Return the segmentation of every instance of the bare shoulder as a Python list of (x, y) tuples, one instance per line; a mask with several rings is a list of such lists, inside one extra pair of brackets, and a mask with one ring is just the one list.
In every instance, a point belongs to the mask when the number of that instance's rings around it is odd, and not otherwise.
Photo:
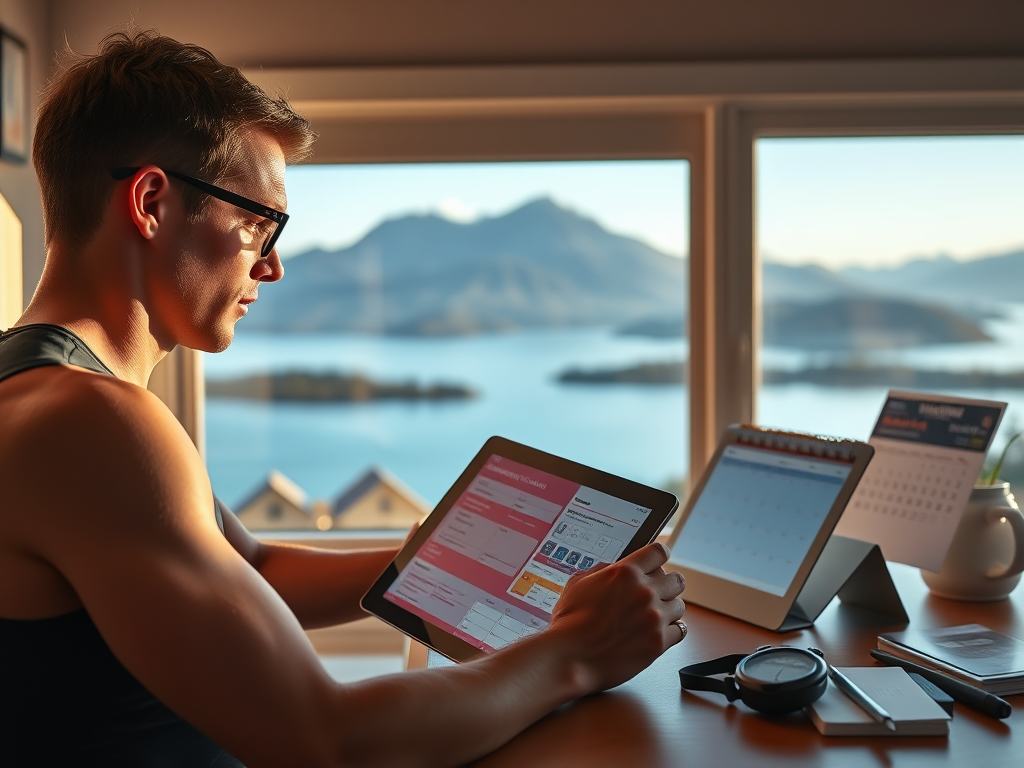
[(26, 420), (34, 429), (54, 418), (89, 418), (89, 407), (114, 408), (130, 416), (131, 410), (156, 406), (160, 400), (143, 388), (109, 375), (100, 374), (72, 366), (52, 365), (32, 369), (5, 381), (0, 388), (0, 403), (18, 407), (24, 419), (15, 418), (12, 423), (16, 425)]
[[(61, 531), (80, 530), (85, 523), (95, 532), (109, 525), (138, 524), (145, 518), (191, 509), (190, 500), (203, 497), (202, 509), (209, 511), (212, 494), (203, 464), (188, 436), (160, 400), (145, 389), (118, 379), (68, 367), (52, 367), (32, 370), (6, 381), (0, 390), (0, 426), (10, 438), (0, 450), (0, 467), (10, 500), (45, 512), (46, 529), (52, 531), (59, 520)], [(138, 516), (139, 504), (152, 514)]]

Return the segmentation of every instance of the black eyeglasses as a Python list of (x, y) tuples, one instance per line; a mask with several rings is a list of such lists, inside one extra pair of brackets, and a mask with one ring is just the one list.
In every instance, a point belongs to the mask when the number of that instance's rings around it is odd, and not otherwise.
[[(288, 214), (266, 206), (250, 199), (197, 178), (184, 174), (164, 169), (165, 174), (183, 181), (211, 196), (226, 202), (246, 211), (260, 216), (274, 223), (274, 228), (269, 234), (261, 249), (261, 258), (267, 257), (273, 249), (283, 229), (289, 218)], [(140, 167), (125, 167), (109, 169), (111, 176), (118, 181), (129, 178), (139, 171)]]

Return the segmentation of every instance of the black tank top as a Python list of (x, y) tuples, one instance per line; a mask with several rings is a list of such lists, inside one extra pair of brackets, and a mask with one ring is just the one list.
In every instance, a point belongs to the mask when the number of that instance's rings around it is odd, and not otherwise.
[[(108, 768), (244, 768), (241, 763), (159, 701), (115, 657), (84, 608), (61, 616), (37, 620), (0, 619), (0, 767), (9, 768), (56, 766), (92, 766)], [(59, 326), (39, 324), (19, 327), (0, 334), (0, 381), (27, 370), (43, 366), (69, 364), (102, 374), (114, 375), (76, 335)], [(221, 513), (215, 499), (214, 510), (223, 532)]]

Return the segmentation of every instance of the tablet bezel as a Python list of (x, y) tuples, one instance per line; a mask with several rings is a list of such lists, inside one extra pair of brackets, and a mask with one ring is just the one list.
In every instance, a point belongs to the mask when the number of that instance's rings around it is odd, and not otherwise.
[(777, 436), (783, 439), (799, 439), (819, 442), (824, 449), (840, 447), (849, 451), (853, 459), (851, 470), (824, 520), (785, 594), (780, 596), (701, 571), (673, 560), (666, 566), (683, 573), (686, 579), (685, 600), (692, 603), (775, 631), (782, 626), (856, 488), (874, 453), (874, 449), (866, 443), (807, 434), (767, 429), (748, 425), (732, 425), (725, 432), (715, 452), (688, 498), (669, 539), (669, 545), (674, 546), (683, 532), (687, 521), (726, 448), (739, 442), (744, 433), (755, 434), (761, 439)]
[(499, 437), (495, 435), (487, 441), (409, 541), (361, 600), (362, 608), (409, 636), (455, 661), (465, 661), (486, 653), (385, 598), (384, 594), (438, 526), (479, 473), (489, 458), (496, 455), (653, 510), (620, 554), (620, 559), (654, 540), (678, 508), (678, 499), (672, 494)]

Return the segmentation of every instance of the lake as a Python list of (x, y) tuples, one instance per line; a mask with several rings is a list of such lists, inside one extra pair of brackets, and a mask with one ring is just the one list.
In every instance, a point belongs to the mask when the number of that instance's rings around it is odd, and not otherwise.
[[(207, 462), (215, 490), (229, 505), (238, 503), (276, 468), (317, 498), (332, 498), (366, 469), (376, 465), (390, 470), (431, 504), (436, 503), (486, 439), (496, 434), (652, 485), (663, 485), (687, 473), (688, 419), (686, 388), (677, 386), (609, 385), (563, 385), (554, 380), (565, 367), (611, 367), (684, 358), (686, 342), (615, 336), (609, 329), (573, 329), (453, 338), (406, 338), (347, 335), (276, 335), (239, 332), (232, 347), (222, 354), (203, 356), (209, 378), (288, 370), (362, 372), (377, 380), (464, 383), (479, 394), (468, 401), (339, 403), (335, 404), (275, 403), (211, 399), (206, 402)], [(794, 384), (761, 388), (758, 422), (767, 425), (867, 439), (884, 399), (886, 388), (843, 389)], [(1007, 318), (984, 323), (995, 342), (873, 353), (863, 360), (951, 370), (1010, 370), (1024, 368), (1024, 304), (1007, 307)], [(766, 348), (763, 356), (766, 367), (797, 367), (834, 361), (835, 355)], [(1007, 421), (1024, 412), (1024, 390), (972, 391), (953, 394), (1010, 401)]]

